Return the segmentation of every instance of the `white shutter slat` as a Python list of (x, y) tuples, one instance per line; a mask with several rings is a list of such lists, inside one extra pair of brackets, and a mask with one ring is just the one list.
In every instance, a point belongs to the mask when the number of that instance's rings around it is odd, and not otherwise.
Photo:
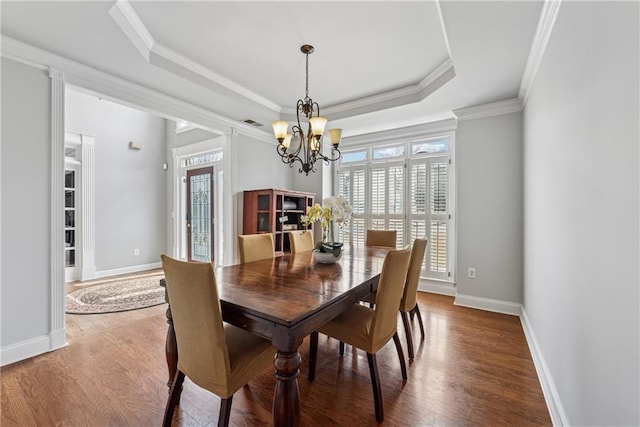
[(448, 179), (447, 162), (438, 161), (440, 162), (435, 162), (430, 165), (430, 189), (429, 193), (430, 197), (430, 201), (431, 213), (435, 214), (438, 213), (442, 214), (447, 212), (447, 199)]
[(447, 222), (439, 220), (432, 221), (430, 223), (430, 228), (429, 243), (430, 247), (429, 266), (429, 271), (440, 273), (447, 273)]
[(411, 185), (410, 189), (411, 193), (411, 214), (427, 214), (427, 185), (426, 164), (422, 163), (411, 165)]
[(371, 215), (383, 215), (386, 213), (385, 209), (386, 189), (387, 191), (385, 169), (375, 169), (371, 171)]
[(405, 191), (404, 174), (404, 166), (394, 166), (389, 168), (388, 171), (389, 178), (388, 179), (389, 183), (388, 187), (389, 197), (388, 214), (400, 214), (404, 213), (404, 195)]

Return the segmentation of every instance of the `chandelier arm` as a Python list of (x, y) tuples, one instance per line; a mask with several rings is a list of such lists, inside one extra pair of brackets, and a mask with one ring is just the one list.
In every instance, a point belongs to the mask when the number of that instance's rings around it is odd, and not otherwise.
[[(340, 150), (333, 148), (331, 151), (332, 155), (330, 156), (326, 156), (319, 152), (317, 154), (318, 157), (325, 161), (336, 161), (341, 158), (341, 154)], [(334, 157), (335, 152), (338, 155)]]

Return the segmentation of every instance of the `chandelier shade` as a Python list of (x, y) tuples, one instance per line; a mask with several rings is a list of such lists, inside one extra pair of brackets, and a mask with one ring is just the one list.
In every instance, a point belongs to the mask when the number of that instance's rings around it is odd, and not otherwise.
[[(321, 160), (328, 164), (339, 159), (341, 154), (338, 148), (341, 140), (342, 129), (328, 129), (331, 143), (331, 153), (328, 157), (322, 154), (322, 141), (328, 119), (320, 115), (320, 106), (309, 97), (308, 83), (309, 69), (309, 56), (314, 50), (313, 46), (303, 45), (300, 50), (306, 55), (306, 77), (305, 81), (306, 87), (305, 98), (297, 100), (296, 113), (297, 121), (288, 133), (289, 123), (283, 120), (274, 121), (272, 125), (275, 137), (278, 142), (277, 151), (283, 162), (291, 167), (299, 163), (299, 172), (307, 175), (311, 172), (316, 172), (315, 165), (316, 161)], [(301, 115), (307, 122), (306, 134), (301, 121)]]

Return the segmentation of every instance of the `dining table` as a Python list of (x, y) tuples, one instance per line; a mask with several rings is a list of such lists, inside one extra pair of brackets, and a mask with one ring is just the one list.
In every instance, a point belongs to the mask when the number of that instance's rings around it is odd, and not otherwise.
[[(335, 263), (325, 264), (316, 262), (312, 251), (294, 253), (286, 253), (282, 256), (241, 264), (224, 266), (214, 269), (224, 322), (229, 323), (269, 340), (277, 350), (274, 359), (276, 383), (273, 400), (273, 425), (278, 426), (298, 426), (300, 422), (300, 402), (297, 378), (300, 372), (301, 360), (299, 350), (304, 338), (376, 290), (385, 255), (390, 248), (374, 247), (345, 247), (342, 254)], [(166, 340), (166, 354), (170, 388), (177, 369), (178, 352), (171, 314), (169, 297), (167, 311), (168, 330)]]

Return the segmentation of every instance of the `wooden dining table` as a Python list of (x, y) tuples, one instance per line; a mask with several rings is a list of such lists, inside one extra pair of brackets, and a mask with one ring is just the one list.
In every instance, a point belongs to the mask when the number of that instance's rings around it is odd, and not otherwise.
[[(277, 350), (274, 360), (276, 383), (273, 404), (273, 422), (275, 426), (298, 426), (300, 419), (300, 405), (297, 378), (300, 372), (301, 360), (299, 348), (305, 337), (358, 302), (362, 298), (376, 290), (385, 255), (390, 249), (377, 247), (345, 247), (342, 257), (334, 264), (320, 264), (313, 261), (312, 252), (300, 252), (270, 259), (218, 268), (215, 273), (224, 321), (270, 340)], [(168, 329), (166, 343), (166, 352), (170, 387), (177, 368), (178, 353), (171, 315), (170, 301), (167, 311)]]

